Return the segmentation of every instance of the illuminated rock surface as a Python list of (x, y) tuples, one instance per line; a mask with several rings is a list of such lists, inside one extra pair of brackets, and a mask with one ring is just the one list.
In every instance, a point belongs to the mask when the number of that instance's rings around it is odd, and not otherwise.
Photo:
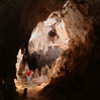
[[(15, 85), (17, 85), (19, 89), (19, 92), (23, 93), (23, 89), (27, 86), (25, 86), (26, 78), (24, 73), (24, 67), (20, 72), (20, 76), (18, 80), (17, 79), (14, 85), (15, 69), (16, 60), (18, 65), (20, 64), (16, 59), (16, 56), (20, 48), (22, 49), (26, 48), (26, 53), (28, 54), (29, 49), (29, 53), (35, 52), (36, 61), (38, 59), (37, 63), (39, 68), (47, 65), (52, 68), (47, 71), (47, 75), (40, 75), (37, 79), (33, 78), (32, 83), (33, 86), (29, 87), (34, 90), (33, 97), (34, 97), (40, 100), (42, 99), (45, 100), (100, 100), (100, 86), (99, 88), (100, 80), (100, 0), (69, 0), (67, 3), (66, 0), (26, 0), (28, 1), (23, 0), (17, 1), (19, 0), (1, 0), (0, 3), (0, 79), (1, 77), (0, 86), (0, 100), (3, 100), (3, 98), (6, 100), (15, 100), (16, 96)], [(30, 38), (31, 34), (33, 32), (34, 38)], [(21, 62), (21, 66), (25, 66), (23, 65), (26, 64)], [(35, 45), (30, 48), (29, 45)], [(28, 44), (29, 40), (31, 42)], [(46, 55), (46, 51), (47, 53), (49, 55)], [(45, 72), (43, 70), (42, 74)], [(34, 83), (35, 85), (37, 87), (34, 87)], [(34, 43), (32, 44), (32, 40)], [(53, 32), (53, 39), (52, 37)], [(40, 59), (39, 57), (40, 52)], [(27, 51), (27, 45), (28, 49)]]

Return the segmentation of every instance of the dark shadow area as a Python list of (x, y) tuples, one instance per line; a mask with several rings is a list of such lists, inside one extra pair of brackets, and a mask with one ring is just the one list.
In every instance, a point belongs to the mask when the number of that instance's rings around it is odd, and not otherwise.
[(23, 56), (23, 62), (27, 62), (30, 69), (31, 70), (36, 70), (34, 69), (39, 68), (39, 70), (44, 66), (47, 64), (51, 69), (51, 66), (60, 55), (60, 51), (59, 46), (55, 46), (54, 49), (50, 46), (49, 48), (48, 46), (48, 50), (44, 55), (44, 53), (41, 49), (38, 53), (34, 52), (32, 54), (28, 54)]

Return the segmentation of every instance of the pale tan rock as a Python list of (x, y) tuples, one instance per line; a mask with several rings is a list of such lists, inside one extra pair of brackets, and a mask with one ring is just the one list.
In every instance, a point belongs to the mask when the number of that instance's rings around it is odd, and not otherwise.
[(39, 76), (39, 69), (37, 67), (34, 72), (34, 73), (33, 77), (36, 78), (40, 77)]
[(25, 65), (25, 71), (27, 72), (29, 69), (27, 62)]
[(48, 71), (47, 66), (45, 66), (41, 68), (41, 75), (47, 75), (47, 69)]

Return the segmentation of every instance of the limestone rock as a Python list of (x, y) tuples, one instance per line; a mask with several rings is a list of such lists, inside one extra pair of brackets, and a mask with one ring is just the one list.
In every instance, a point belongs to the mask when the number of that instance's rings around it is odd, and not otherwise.
[(34, 72), (34, 73), (33, 77), (36, 78), (40, 77), (39, 76), (39, 71), (37, 67)]
[[(43, 89), (42, 93), (48, 96), (48, 99), (52, 100), (56, 99), (54, 97), (58, 98), (60, 100), (66, 100), (64, 99), (71, 100), (78, 100), (82, 99), (86, 100), (88, 98), (92, 100), (98, 100), (100, 97), (100, 88), (99, 90), (100, 78), (100, 67), (99, 69), (100, 63), (100, 57), (98, 56), (100, 53), (100, 48), (99, 50), (100, 42), (100, 0), (69, 0), (70, 2), (66, 7), (64, 13), (62, 11), (63, 4), (67, 1), (65, 0), (0, 0), (0, 79), (3, 78), (5, 83), (3, 88), (4, 90), (4, 94), (7, 96), (4, 96), (5, 100), (15, 100), (16, 95), (15, 94), (15, 87), (14, 83), (15, 71), (16, 56), (18, 52), (19, 48), (25, 48), (28, 42), (32, 31), (38, 23), (38, 22), (42, 22), (46, 20), (49, 14), (53, 12), (54, 11), (60, 11), (61, 17), (64, 20), (60, 23), (64, 26), (63, 22), (65, 23), (65, 27), (66, 31), (65, 31), (61, 25), (56, 25), (57, 32), (59, 36), (62, 40), (60, 44), (66, 44), (65, 40), (67, 41), (65, 38), (69, 37), (67, 48), (71, 51), (67, 56), (67, 51), (62, 55), (62, 59), (64, 58), (68, 60), (63, 63), (63, 64), (66, 68), (67, 69), (64, 77), (61, 76), (57, 78), (52, 78), (50, 83), (47, 87)], [(44, 49), (47, 47), (48, 41), (45, 46), (43, 43), (43, 50), (45, 51), (49, 49)], [(59, 34), (63, 29), (63, 33), (64, 34), (60, 35)], [(48, 38), (53, 42), (55, 42), (54, 39)], [(37, 50), (40, 47), (36, 47), (35, 51), (39, 51)], [(47, 40), (43, 40), (44, 44)], [(3, 97), (1, 92), (0, 98), (1, 97)], [(75, 94), (72, 96), (73, 92)], [(64, 32), (67, 32), (67, 36), (66, 33)], [(62, 28), (62, 30), (59, 29)], [(50, 34), (52, 33), (51, 31)]]
[(41, 77), (43, 75), (47, 75), (48, 73), (47, 74), (48, 70), (46, 66), (43, 66), (41, 69)]

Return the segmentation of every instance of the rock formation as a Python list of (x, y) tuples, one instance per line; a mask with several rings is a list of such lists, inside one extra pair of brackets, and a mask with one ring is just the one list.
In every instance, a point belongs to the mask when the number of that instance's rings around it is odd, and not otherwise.
[[(55, 23), (55, 17), (59, 19), (59, 15), (61, 20), (55, 26), (54, 30), (50, 28), (48, 29), (49, 31), (49, 37), (44, 39), (48, 39), (52, 41), (57, 39), (57, 35), (58, 36), (64, 47), (61, 56), (59, 57), (58, 58), (59, 54), (58, 52), (57, 60), (57, 62), (55, 58), (55, 61), (51, 67), (54, 68), (55, 73), (56, 72), (56, 76), (51, 78), (49, 84), (42, 90), (41, 91), (39, 95), (41, 95), (48, 98), (48, 100), (99, 100), (100, 98), (99, 94), (100, 92), (99, 84), (100, 84), (100, 49), (100, 1), (98, 0), (19, 0), (1, 0), (0, 3), (0, 80), (0, 100), (16, 100), (16, 94), (14, 81), (15, 75), (15, 70), (16, 56), (20, 48), (23, 49), (25, 48), (28, 54), (28, 47), (27, 49), (29, 39), (31, 35), (32, 29), (34, 32), (36, 26), (40, 24), (37, 23), (42, 23), (52, 16), (53, 23), (49, 24), (50, 25)], [(51, 36), (55, 36), (56, 39), (52, 39)], [(38, 49), (40, 48), (36, 47), (35, 51), (40, 50)], [(43, 51), (46, 51), (45, 47), (43, 47)], [(43, 24), (48, 25), (47, 21)], [(60, 68), (56, 71), (55, 68), (56, 68)], [(42, 42), (45, 43), (45, 40)], [(56, 29), (56, 33), (55, 35), (55, 31)], [(44, 46), (47, 46), (47, 42), (46, 45)]]

